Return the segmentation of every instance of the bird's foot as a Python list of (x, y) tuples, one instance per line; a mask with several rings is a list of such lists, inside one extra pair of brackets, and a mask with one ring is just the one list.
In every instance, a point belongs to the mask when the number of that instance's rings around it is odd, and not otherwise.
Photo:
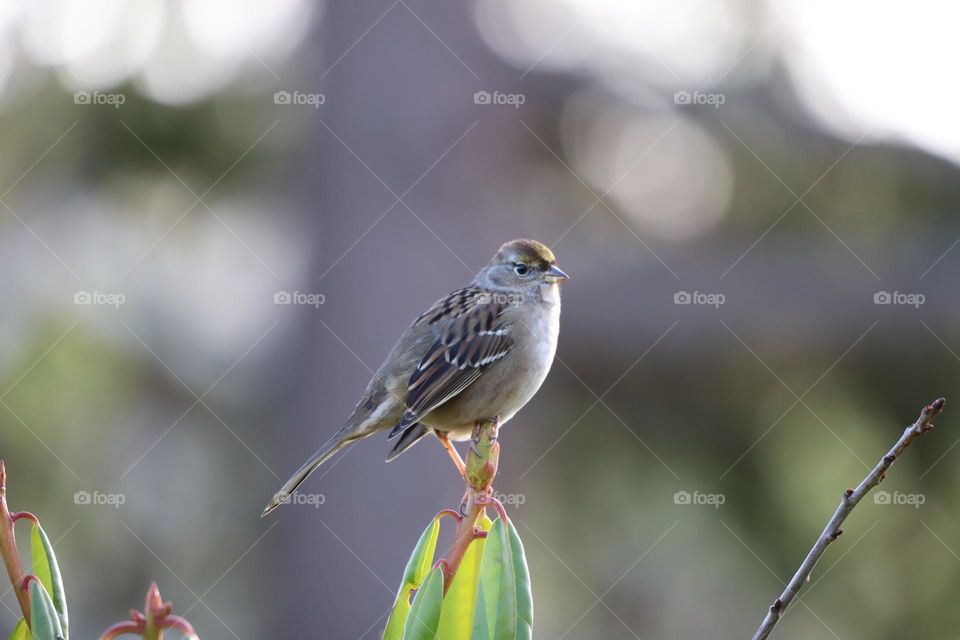
[[(482, 447), (488, 450), (493, 447), (497, 446), (500, 421), (500, 414), (485, 420), (480, 420), (476, 422), (473, 430), (470, 447), (472, 452), (476, 455), (481, 455), (480, 447)], [(481, 444), (481, 439), (484, 435), (481, 430), (485, 424), (492, 424), (492, 429), (486, 433), (485, 441)]]
[(472, 440), (475, 441), (479, 438), (481, 426), (487, 422), (491, 422), (494, 426), (491, 435), (491, 442), (496, 442), (498, 435), (498, 430), (501, 419), (499, 414), (485, 420), (479, 420), (475, 423), (472, 435)]

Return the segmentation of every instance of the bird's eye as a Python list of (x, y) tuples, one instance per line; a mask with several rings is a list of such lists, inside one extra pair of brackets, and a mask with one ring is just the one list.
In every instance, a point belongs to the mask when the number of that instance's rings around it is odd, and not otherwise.
[(514, 270), (517, 275), (523, 276), (527, 274), (529, 270), (528, 265), (521, 263), (514, 263)]

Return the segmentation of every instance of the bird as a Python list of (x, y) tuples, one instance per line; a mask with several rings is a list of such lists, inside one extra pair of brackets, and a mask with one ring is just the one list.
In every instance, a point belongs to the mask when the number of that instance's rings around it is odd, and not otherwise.
[(546, 244), (527, 239), (515, 239), (502, 245), (487, 265), (465, 287), (457, 289), (435, 302), (407, 328), (368, 384), (357, 406), (341, 428), (292, 475), (263, 510), (264, 517), (285, 501), (313, 471), (349, 444), (389, 429), (389, 439), (396, 441), (386, 460), (391, 461), (432, 432), (454, 460), (463, 476), (463, 464), (451, 441), (469, 440), (478, 421), (496, 420), (499, 426), (511, 419), (538, 391), (551, 367), (557, 347), (561, 303), (559, 284), (569, 279)]

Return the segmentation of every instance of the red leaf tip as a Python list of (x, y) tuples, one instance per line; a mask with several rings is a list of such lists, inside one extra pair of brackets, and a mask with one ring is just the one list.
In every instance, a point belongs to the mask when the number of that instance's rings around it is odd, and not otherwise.
[(157, 584), (154, 580), (151, 584), (147, 592), (145, 600), (145, 613), (149, 614), (151, 612), (159, 610), (162, 606), (162, 601)]

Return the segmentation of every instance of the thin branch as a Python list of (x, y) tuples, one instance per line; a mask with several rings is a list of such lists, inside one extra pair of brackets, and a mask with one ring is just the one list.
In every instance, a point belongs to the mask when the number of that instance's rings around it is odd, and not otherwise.
[(24, 617), (28, 625), (30, 624), (30, 610), (29, 593), (26, 584), (14, 533), (14, 524), (16, 519), (28, 516), (21, 513), (15, 514), (16, 518), (11, 515), (7, 505), (6, 494), (6, 473), (3, 460), (0, 460), (0, 553)]
[(933, 429), (932, 419), (942, 411), (945, 401), (942, 397), (924, 407), (916, 421), (905, 429), (904, 433), (892, 449), (888, 452), (855, 489), (847, 489), (843, 494), (839, 505), (823, 531), (799, 568), (782, 593), (770, 607), (764, 620), (754, 635), (752, 640), (763, 640), (768, 638), (783, 613), (796, 597), (803, 585), (809, 581), (813, 568), (823, 555), (828, 545), (842, 534), (841, 525), (864, 496), (884, 479), (887, 471), (893, 463), (916, 438)]

